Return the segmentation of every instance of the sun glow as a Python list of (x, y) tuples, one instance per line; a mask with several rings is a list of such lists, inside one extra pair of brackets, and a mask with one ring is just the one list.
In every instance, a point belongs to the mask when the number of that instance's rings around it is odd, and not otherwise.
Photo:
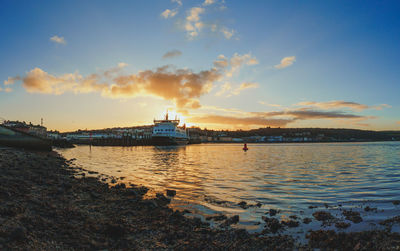
[(186, 125), (186, 127), (196, 126), (192, 123), (187, 123), (185, 116), (178, 112), (174, 109), (170, 107), (161, 112), (160, 112), (156, 119), (165, 119), (168, 112), (168, 119), (171, 120), (179, 120), (180, 122), (178, 126), (182, 126)]

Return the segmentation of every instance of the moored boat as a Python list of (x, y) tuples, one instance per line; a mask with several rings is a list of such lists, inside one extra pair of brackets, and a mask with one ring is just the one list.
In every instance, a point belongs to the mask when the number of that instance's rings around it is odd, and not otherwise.
[(0, 125), (0, 146), (14, 147), (34, 150), (47, 151), (52, 151), (52, 143), (50, 140), (44, 139), (34, 135), (20, 131), (4, 126)]
[(168, 120), (168, 112), (164, 120), (154, 120), (154, 124), (152, 136), (152, 140), (153, 144), (158, 146), (173, 145), (185, 145), (188, 143), (189, 139), (187, 135), (185, 126), (179, 127), (180, 120), (177, 119), (173, 120)]

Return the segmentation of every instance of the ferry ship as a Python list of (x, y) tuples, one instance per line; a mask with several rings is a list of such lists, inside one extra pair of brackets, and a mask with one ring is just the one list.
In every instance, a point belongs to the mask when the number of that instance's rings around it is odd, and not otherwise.
[(154, 125), (152, 134), (152, 138), (153, 144), (158, 146), (175, 145), (185, 145), (188, 143), (189, 139), (187, 135), (185, 126), (181, 127), (178, 127), (180, 120), (177, 119), (173, 120), (168, 120), (168, 111), (164, 120), (154, 120)]

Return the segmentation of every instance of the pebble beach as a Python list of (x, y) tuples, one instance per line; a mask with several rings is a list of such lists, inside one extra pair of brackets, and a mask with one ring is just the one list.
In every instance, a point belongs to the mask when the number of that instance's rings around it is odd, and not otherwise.
[[(149, 198), (145, 196), (149, 188), (132, 184), (117, 183), (112, 185), (105, 183), (95, 177), (86, 177), (66, 160), (55, 152), (43, 153), (7, 148), (0, 148), (0, 250), (23, 250), (141, 250), (145, 249), (170, 250), (311, 250), (316, 248), (323, 249), (356, 250), (400, 250), (400, 234), (391, 231), (393, 224), (400, 224), (400, 215), (380, 222), (386, 228), (378, 230), (346, 233), (332, 230), (319, 230), (306, 232), (307, 243), (299, 244), (292, 236), (280, 234), (280, 229), (299, 226), (296, 218), (286, 222), (281, 222), (270, 213), (262, 219), (266, 222), (265, 231), (249, 234), (246, 230), (231, 228), (239, 221), (238, 216), (226, 217), (220, 216), (214, 220), (223, 222), (215, 228), (196, 217), (184, 216), (189, 212), (171, 209), (168, 205), (175, 191), (166, 191)], [(329, 213), (318, 211), (311, 220), (337, 224), (339, 228), (346, 225), (334, 221)], [(348, 218), (357, 221), (357, 216), (348, 211)]]

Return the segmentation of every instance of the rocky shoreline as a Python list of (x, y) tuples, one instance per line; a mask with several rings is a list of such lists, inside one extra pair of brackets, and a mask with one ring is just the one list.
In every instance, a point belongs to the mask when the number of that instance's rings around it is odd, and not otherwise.
[[(291, 236), (271, 233), (280, 223), (266, 216), (267, 228), (265, 233), (250, 234), (244, 230), (230, 228), (229, 226), (238, 222), (238, 217), (223, 217), (214, 220), (223, 220), (223, 228), (211, 228), (207, 222), (203, 222), (198, 218), (185, 217), (185, 211), (175, 211), (168, 207), (170, 196), (174, 196), (174, 191), (169, 191), (165, 194), (158, 194), (155, 198), (143, 199), (148, 189), (144, 187), (121, 184), (112, 187), (96, 178), (77, 176), (77, 170), (55, 152), (47, 153), (39, 153), (2, 147), (0, 154), (0, 250), (17, 249), (49, 250), (60, 249), (64, 250), (101, 249), (117, 250), (122, 249), (146, 249), (241, 250), (307, 250), (315, 248), (349, 250), (400, 250), (400, 235), (387, 230), (368, 231), (353, 233), (343, 233), (330, 230), (320, 230), (307, 233), (308, 245), (299, 245)], [(400, 219), (394, 218), (382, 224), (398, 224)], [(288, 228), (294, 224), (295, 219), (285, 223)], [(357, 220), (356, 215), (347, 214)], [(319, 214), (315, 218), (322, 217), (325, 215)]]

